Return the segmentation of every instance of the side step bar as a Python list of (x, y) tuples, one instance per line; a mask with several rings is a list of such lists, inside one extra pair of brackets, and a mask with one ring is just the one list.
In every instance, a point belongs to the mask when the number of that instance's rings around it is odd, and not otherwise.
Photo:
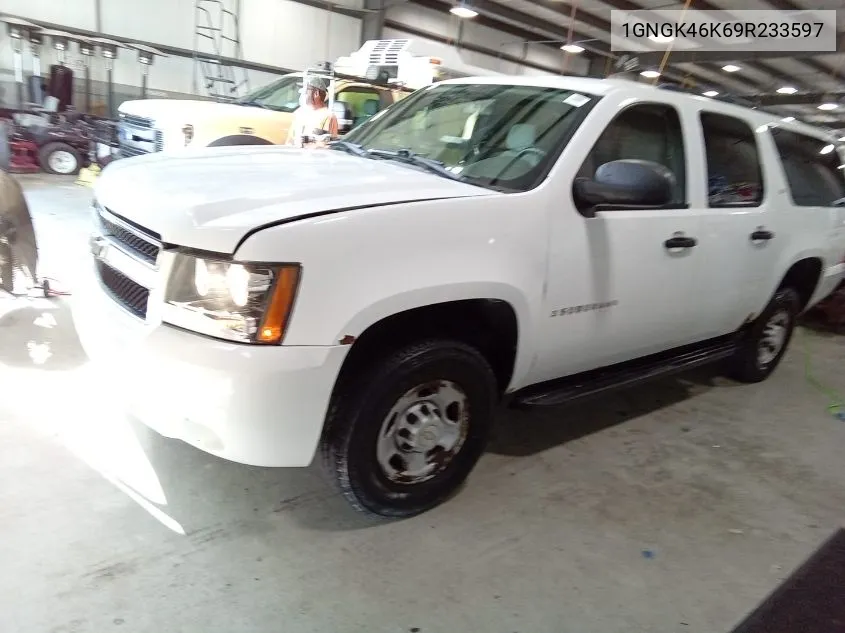
[(605, 392), (635, 385), (649, 380), (681, 372), (720, 361), (730, 357), (735, 353), (738, 340), (735, 336), (713, 342), (703, 347), (699, 346), (695, 349), (685, 348), (671, 355), (658, 355), (635, 361), (588, 372), (557, 380), (532, 386), (513, 394), (511, 404), (518, 407), (554, 406), (601, 394)]

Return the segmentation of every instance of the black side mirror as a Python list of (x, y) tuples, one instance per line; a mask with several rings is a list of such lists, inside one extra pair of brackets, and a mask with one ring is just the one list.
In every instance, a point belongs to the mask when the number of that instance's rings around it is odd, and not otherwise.
[(338, 101), (333, 102), (333, 113), (338, 121), (338, 134), (343, 135), (349, 132), (354, 126), (354, 119), (352, 111), (349, 105), (344, 102)]
[(640, 208), (660, 208), (671, 203), (676, 182), (674, 174), (667, 168), (655, 162), (642, 160), (624, 159), (603, 164), (597, 170), (593, 179), (585, 178), (576, 178), (574, 185), (574, 197), (579, 210), (586, 217), (595, 217), (596, 211)]

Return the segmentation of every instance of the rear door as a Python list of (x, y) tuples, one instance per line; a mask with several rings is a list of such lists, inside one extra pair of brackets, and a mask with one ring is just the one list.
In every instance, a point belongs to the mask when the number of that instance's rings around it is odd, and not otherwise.
[(696, 303), (695, 327), (700, 328), (700, 336), (708, 338), (726, 334), (736, 330), (751, 316), (763, 308), (771, 296), (777, 282), (772, 279), (790, 239), (788, 221), (789, 203), (785, 196), (774, 150), (767, 126), (757, 126), (747, 119), (714, 111), (702, 110), (696, 116), (706, 180), (706, 198), (703, 202), (701, 254), (707, 263), (699, 270), (696, 285), (700, 291)]

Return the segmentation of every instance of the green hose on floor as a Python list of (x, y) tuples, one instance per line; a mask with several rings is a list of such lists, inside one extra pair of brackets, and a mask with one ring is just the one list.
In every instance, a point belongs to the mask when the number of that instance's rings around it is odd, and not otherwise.
[(805, 358), (805, 377), (808, 383), (814, 388), (829, 399), (829, 403), (827, 407), (828, 412), (834, 417), (845, 422), (845, 399), (837, 392), (817, 379), (813, 373), (812, 364), (812, 354), (809, 348), (806, 331), (801, 327), (801, 332), (802, 346)]

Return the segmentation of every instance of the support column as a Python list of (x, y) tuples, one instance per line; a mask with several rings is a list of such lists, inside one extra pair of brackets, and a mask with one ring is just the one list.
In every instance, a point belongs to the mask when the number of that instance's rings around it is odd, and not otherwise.
[(598, 55), (594, 55), (589, 59), (589, 63), (587, 75), (588, 77), (602, 78), (609, 74), (606, 72), (607, 68), (607, 60), (605, 57)]
[(386, 0), (365, 0), (364, 5), (365, 13), (362, 21), (361, 38), (361, 43), (371, 40), (382, 39), (387, 6)]

